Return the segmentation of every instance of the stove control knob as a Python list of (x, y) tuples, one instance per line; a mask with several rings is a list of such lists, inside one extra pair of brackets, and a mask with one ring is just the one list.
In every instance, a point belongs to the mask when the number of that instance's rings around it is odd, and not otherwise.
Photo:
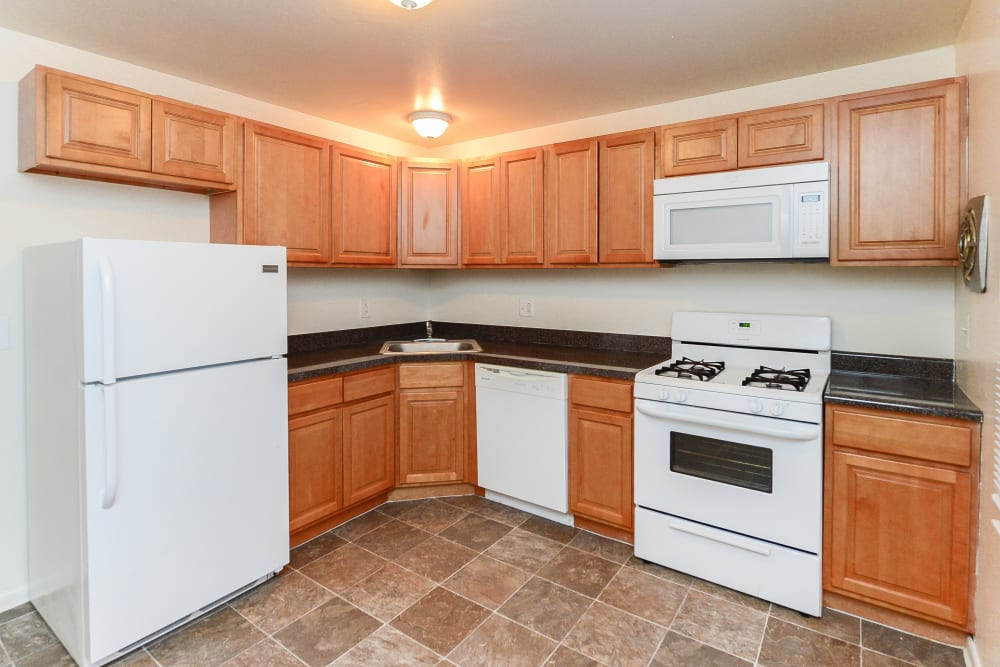
[(758, 414), (763, 410), (763, 406), (762, 402), (756, 399), (751, 399), (749, 402), (749, 409), (751, 413)]
[(688, 392), (685, 390), (678, 390), (676, 397), (676, 401), (680, 403), (686, 402), (688, 398)]
[(657, 400), (662, 400), (660, 401), (666, 400), (668, 392), (664, 389), (660, 388), (656, 390), (656, 396)]
[(784, 410), (784, 405), (780, 403), (776, 402), (770, 406), (770, 410), (771, 414), (775, 416), (779, 416), (783, 414)]

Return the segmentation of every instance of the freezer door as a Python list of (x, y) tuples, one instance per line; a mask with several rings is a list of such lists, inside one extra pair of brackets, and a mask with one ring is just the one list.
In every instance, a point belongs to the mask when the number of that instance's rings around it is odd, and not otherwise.
[(122, 378), (284, 354), (287, 344), (285, 250), (281, 247), (91, 239), (81, 239), (84, 334), (84, 382), (109, 382)]
[(126, 380), (112, 385), (83, 386), (85, 411), (86, 587), (88, 654), (93, 663), (288, 563), (287, 370), (284, 358), (248, 362)]

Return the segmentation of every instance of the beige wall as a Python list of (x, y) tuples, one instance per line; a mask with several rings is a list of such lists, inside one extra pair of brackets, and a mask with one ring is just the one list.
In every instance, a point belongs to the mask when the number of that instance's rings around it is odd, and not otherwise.
[[(992, 215), (986, 293), (974, 294), (965, 289), (960, 280), (956, 282), (956, 352), (961, 386), (986, 413), (983, 434), (981, 513), (977, 572), (976, 611), (977, 624), (976, 645), (983, 665), (993, 667), (1000, 665), (1000, 537), (991, 524), (991, 520), (1000, 520), (1000, 510), (989, 497), (994, 472), (992, 462), (1000, 433), (995, 388), (1000, 370), (1000, 226), (1000, 137), (997, 124), (1000, 95), (1000, 5), (994, 0), (972, 0), (956, 47), (958, 73), (969, 75), (970, 97), (970, 196), (985, 194), (991, 197)], [(968, 320), (969, 346), (965, 343), (963, 331)]]
[[(813, 312), (835, 316), (835, 342), (839, 348), (949, 356), (954, 345), (952, 271), (939, 269), (879, 270), (836, 270), (823, 266), (755, 265), (727, 266), (715, 265), (654, 271), (462, 272), (292, 270), (289, 281), (289, 332), (300, 333), (434, 318), (541, 326), (666, 334), (671, 310), (696, 307)], [(198, 241), (208, 239), (208, 201), (203, 196), (20, 173), (16, 169), (17, 82), (36, 62), (307, 132), (400, 155), (420, 155), (417, 147), (114, 60), (0, 29), (0, 319), (10, 318), (10, 346), (0, 352), (0, 556), (0, 611), (24, 600), (26, 592), (22, 313), (20, 252), (24, 246), (88, 235)], [(518, 147), (751, 108), (953, 75), (955, 50), (947, 48), (845, 70), (484, 140), (451, 149), (464, 155)], [(520, 294), (537, 299), (538, 317), (519, 321), (512, 306)], [(371, 301), (371, 319), (359, 319), (359, 298)]]

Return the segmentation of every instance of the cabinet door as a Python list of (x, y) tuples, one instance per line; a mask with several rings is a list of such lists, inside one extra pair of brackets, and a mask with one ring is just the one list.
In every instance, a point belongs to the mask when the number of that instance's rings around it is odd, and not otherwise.
[(745, 115), (738, 118), (738, 168), (763, 166), (822, 159), (824, 155), (824, 104), (816, 104), (807, 106)]
[(340, 409), (332, 408), (289, 420), (289, 510), (290, 532), (294, 532), (335, 513), (344, 507), (343, 497), (342, 439)]
[(286, 246), (288, 262), (328, 263), (331, 257), (329, 208), (328, 145), (324, 140), (278, 128), (247, 121), (244, 132), (244, 242), (250, 244)]
[(500, 190), (499, 175), (500, 171), (499, 158), (486, 159), (463, 162), (461, 195), (462, 209), (461, 227), (462, 231), (462, 262), (467, 265), (485, 265), (500, 263)]
[(830, 587), (869, 598), (963, 626), (968, 619), (968, 604), (971, 527), (971, 478), (968, 473), (930, 466), (906, 463), (835, 450), (832, 454), (832, 526), (825, 556), (830, 562)]
[(719, 120), (702, 121), (669, 126), (660, 129), (661, 147), (661, 161), (659, 177), (667, 177), (737, 169), (737, 118), (728, 118)]
[(400, 392), (399, 484), (418, 484), (462, 481), (464, 471), (465, 445), (465, 412), (463, 391), (453, 389), (409, 390)]
[(545, 252), (546, 262), (556, 264), (595, 264), (598, 259), (598, 214), (597, 203), (598, 181), (598, 141), (593, 139), (556, 144), (546, 150), (547, 163), (545, 167)]
[(840, 101), (838, 105), (838, 183), (835, 262), (896, 264), (957, 265), (957, 241), (962, 193), (962, 166), (961, 145), (964, 123), (964, 107), (961, 83), (955, 82), (936, 86)]
[(235, 162), (236, 120), (233, 116), (192, 106), (157, 100), (152, 101), (152, 170), (159, 173), (231, 184), (235, 175)]
[(544, 261), (543, 238), (543, 152), (540, 148), (503, 154), (500, 158), (500, 207), (502, 264), (540, 264)]
[(344, 490), (345, 506), (349, 506), (393, 488), (395, 481), (395, 396), (387, 395), (343, 407), (343, 448)]
[(599, 262), (604, 263), (646, 263), (652, 261), (653, 225), (654, 131), (607, 136), (600, 139), (599, 246)]
[(47, 72), (45, 78), (46, 109), (45, 114), (46, 157), (128, 169), (151, 171), (151, 99), (131, 92), (53, 72)]
[(459, 262), (458, 235), (458, 163), (427, 163), (403, 160), (400, 165), (401, 185), (400, 235), (400, 266), (446, 266), (457, 267)]
[(628, 415), (607, 413), (571, 407), (569, 411), (569, 506), (572, 513), (631, 531), (633, 526), (632, 418)]
[(333, 209), (332, 220), (334, 233), (333, 244), (333, 262), (340, 263), (392, 265), (396, 263), (397, 184), (395, 158), (377, 154), (347, 146), (334, 146), (331, 152), (333, 185), (332, 192)]

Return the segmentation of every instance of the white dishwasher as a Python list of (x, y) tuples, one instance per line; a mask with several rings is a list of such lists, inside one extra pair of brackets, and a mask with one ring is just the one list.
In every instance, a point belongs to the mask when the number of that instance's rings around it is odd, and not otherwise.
[[(568, 448), (567, 374), (521, 369), (476, 363), (476, 398), (478, 481), (479, 485), (502, 496), (552, 510), (568, 517)], [(561, 517), (535, 511), (557, 521)]]

